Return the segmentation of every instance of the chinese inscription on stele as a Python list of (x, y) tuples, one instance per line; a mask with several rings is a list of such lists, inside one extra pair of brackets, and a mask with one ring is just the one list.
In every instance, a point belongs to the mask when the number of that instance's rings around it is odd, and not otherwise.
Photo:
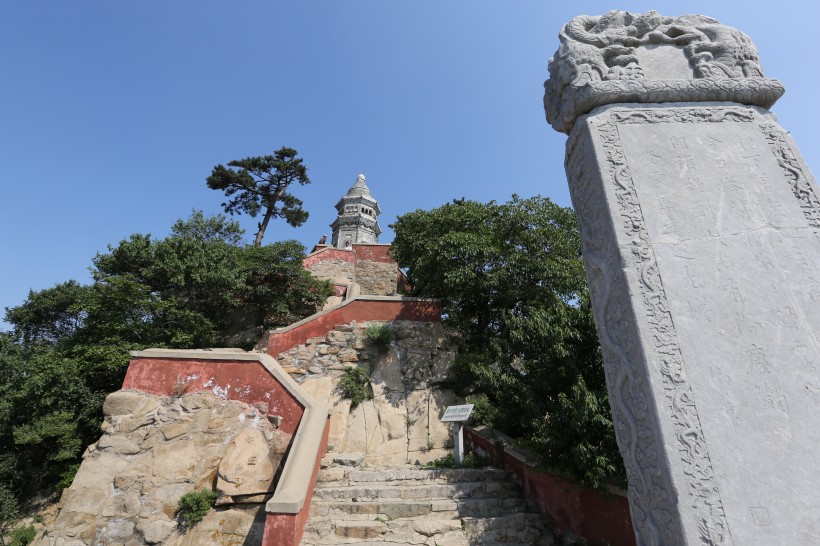
[(752, 545), (820, 543), (820, 492), (815, 475), (815, 450), (820, 444), (820, 267), (820, 203), (816, 182), (791, 139), (766, 109), (783, 91), (778, 81), (765, 79), (755, 47), (745, 34), (703, 16), (664, 17), (654, 12), (639, 15), (613, 11), (602, 17), (577, 17), (561, 31), (561, 47), (552, 62), (545, 103), (553, 126), (568, 133), (566, 168), (579, 226), (618, 440), (627, 469), (632, 516), (639, 545)]

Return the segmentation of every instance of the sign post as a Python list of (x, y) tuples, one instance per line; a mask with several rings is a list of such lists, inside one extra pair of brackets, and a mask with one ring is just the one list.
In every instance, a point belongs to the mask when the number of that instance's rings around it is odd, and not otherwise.
[(447, 407), (441, 419), (442, 422), (454, 422), (455, 426), (453, 432), (454, 456), (456, 464), (462, 464), (464, 454), (463, 441), (463, 422), (468, 419), (473, 409), (473, 404), (464, 404), (466, 405), (451, 406)]

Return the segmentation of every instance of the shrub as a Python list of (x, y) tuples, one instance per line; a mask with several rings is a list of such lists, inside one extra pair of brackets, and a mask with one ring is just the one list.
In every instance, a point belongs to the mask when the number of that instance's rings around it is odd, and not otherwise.
[(214, 505), (217, 497), (217, 493), (209, 489), (203, 489), (199, 491), (187, 493), (181, 497), (177, 505), (178, 513), (178, 517), (183, 527), (187, 529), (192, 527), (202, 520), (204, 517)]
[(26, 526), (24, 527), (19, 527), (12, 530), (9, 534), (9, 546), (27, 546), (34, 540), (36, 533), (34, 526)]
[(356, 407), (362, 402), (373, 398), (373, 395), (369, 380), (369, 374), (363, 368), (355, 367), (345, 369), (339, 383), (343, 397), (352, 401), (352, 407)]
[(482, 462), (476, 457), (474, 453), (466, 453), (461, 464), (457, 464), (455, 461), (455, 456), (453, 452), (449, 452), (448, 454), (441, 458), (422, 465), (425, 468), (478, 468), (482, 466)]
[(365, 330), (365, 335), (368, 341), (374, 346), (378, 348), (384, 352), (395, 338), (394, 332), (391, 326), (387, 324), (372, 324)]

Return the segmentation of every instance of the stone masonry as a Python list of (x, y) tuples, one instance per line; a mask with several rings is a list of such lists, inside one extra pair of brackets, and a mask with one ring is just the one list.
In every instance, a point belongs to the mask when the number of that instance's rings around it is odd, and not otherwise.
[(320, 279), (330, 280), (332, 282), (340, 284), (349, 284), (355, 282), (355, 262), (336, 259), (330, 259), (321, 261), (310, 267), (311, 274)]
[[(375, 244), (356, 244), (348, 249), (337, 249), (330, 247), (322, 247), (310, 254), (303, 262), (306, 269), (318, 278), (327, 280), (346, 291), (345, 298), (357, 295), (397, 295), (401, 274), (398, 266), (389, 254), (389, 245)], [(339, 302), (344, 299), (337, 296), (345, 291), (337, 293), (336, 298)]]
[[(438, 386), (448, 378), (455, 351), (446, 331), (439, 323), (396, 321), (389, 324), (395, 335), (395, 341), (387, 348), (374, 347), (365, 336), (368, 327), (386, 323), (376, 321), (339, 326), (324, 337), (314, 338), (277, 357), (285, 369), (313, 396), (331, 408), (329, 451), (336, 453), (361, 453), (365, 463), (379, 466), (402, 465), (408, 462), (425, 462), (443, 457), (451, 445), (451, 430), (438, 419), (446, 406), (464, 402), (453, 393)], [(338, 385), (344, 370), (349, 367), (362, 367), (368, 371), (374, 398), (352, 409), (350, 401), (342, 398)]]
[(393, 262), (388, 262), (366, 261), (362, 260), (357, 263), (356, 272), (356, 281), (360, 286), (360, 293), (370, 295), (395, 295), (397, 290), (397, 283), (399, 272), (397, 265)]

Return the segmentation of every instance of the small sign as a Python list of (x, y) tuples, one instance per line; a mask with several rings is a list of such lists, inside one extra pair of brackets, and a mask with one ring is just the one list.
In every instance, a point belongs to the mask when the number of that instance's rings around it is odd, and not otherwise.
[(474, 406), (473, 404), (468, 404), (464, 405), (452, 406), (447, 407), (441, 419), (442, 422), (460, 422), (465, 421), (469, 418)]

